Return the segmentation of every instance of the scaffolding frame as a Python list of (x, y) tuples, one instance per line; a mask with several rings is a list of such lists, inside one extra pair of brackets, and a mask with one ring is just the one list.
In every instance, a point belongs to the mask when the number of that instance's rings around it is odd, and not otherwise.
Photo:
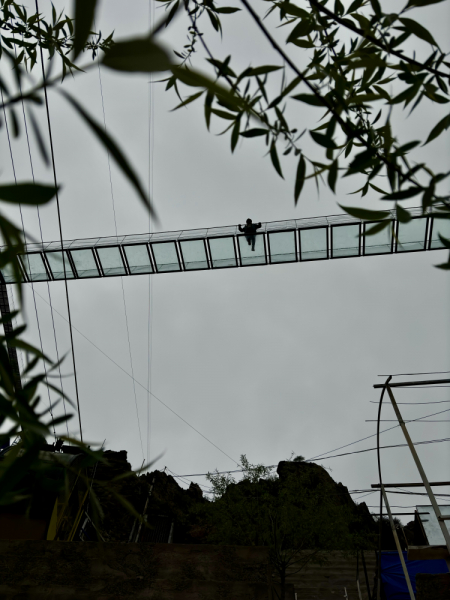
[[(411, 600), (415, 600), (414, 594), (408, 572), (406, 566), (390, 508), (386, 492), (381, 477), (381, 470), (379, 436), (381, 409), (384, 393), (387, 391), (389, 398), (394, 409), (395, 414), (421, 478), (422, 484), (425, 488), (430, 501), (443, 534), (447, 550), (450, 557), (450, 534), (446, 526), (445, 521), (450, 519), (450, 516), (443, 516), (434, 494), (432, 488), (418, 455), (392, 391), (392, 387), (408, 387), (424, 385), (450, 384), (450, 379), (445, 379), (408, 382), (400, 382), (390, 383), (393, 376), (389, 376), (386, 380), (384, 384), (376, 384), (372, 387), (382, 390), (380, 398), (377, 423), (377, 446), (379, 473), (379, 484), (375, 486), (380, 488), (380, 523), (382, 518), (382, 499), (384, 501), (405, 577), (407, 584)], [(381, 552), (379, 552), (378, 563), (378, 573), (377, 600), (380, 600), (381, 586)], [(450, 572), (450, 559), (447, 557), (446, 561)], [(390, 484), (390, 486), (397, 485), (397, 486), (402, 484)], [(445, 482), (438, 482), (442, 485)]]

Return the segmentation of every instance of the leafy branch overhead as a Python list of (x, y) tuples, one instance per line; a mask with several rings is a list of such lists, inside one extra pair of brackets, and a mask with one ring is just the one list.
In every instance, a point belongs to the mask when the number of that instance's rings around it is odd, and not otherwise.
[[(414, 159), (414, 151), (438, 138), (450, 128), (450, 115), (439, 118), (425, 139), (400, 140), (394, 129), (399, 111), (413, 120), (419, 104), (442, 105), (449, 103), (450, 62), (435, 37), (421, 22), (420, 13), (437, 0), (411, 0), (397, 13), (385, 12), (378, 0), (356, 0), (352, 2), (305, 0), (295, 3), (288, 0), (267, 0), (264, 19), (254, 8), (261, 9), (261, 4), (240, 0), (240, 7), (220, 6), (213, 0), (187, 0), (182, 4), (177, 0), (158, 0), (166, 9), (169, 21), (183, 9), (189, 43), (173, 52), (181, 62), (166, 81), (166, 89), (175, 91), (180, 100), (177, 109), (202, 100), (207, 129), (215, 122), (223, 125), (221, 133), (229, 133), (232, 153), (240, 140), (257, 138), (267, 147), (267, 154), (279, 176), (283, 177), (283, 162), (296, 158), (297, 165), (293, 199), (297, 203), (306, 180), (314, 179), (318, 188), (325, 184), (335, 193), (342, 177), (352, 177), (357, 179), (356, 193), (366, 196), (371, 189), (380, 195), (378, 199), (393, 202), (400, 220), (410, 217), (407, 209), (398, 205), (400, 201), (417, 197), (426, 213), (439, 206), (441, 217), (449, 216), (448, 172), (436, 172), (432, 165)], [(226, 23), (232, 26), (240, 16), (239, 11), (246, 11), (273, 51), (273, 64), (253, 66), (238, 71), (234, 65), (245, 61), (245, 56), (219, 57), (211, 51), (213, 34), (218, 33), (226, 39)], [(192, 79), (187, 82), (181, 74), (189, 70), (196, 71), (208, 69), (210, 82), (223, 83), (234, 98), (219, 96), (208, 86)], [(354, 207), (351, 214), (363, 219), (374, 220), (377, 214)], [(418, 52), (411, 52), (406, 42), (419, 46)], [(286, 32), (281, 44), (276, 28)], [(185, 84), (194, 89), (184, 97)], [(311, 119), (309, 110), (317, 113)], [(312, 141), (315, 155), (310, 152)], [(311, 128), (313, 119), (318, 125)], [(308, 139), (308, 153), (304, 148)]]

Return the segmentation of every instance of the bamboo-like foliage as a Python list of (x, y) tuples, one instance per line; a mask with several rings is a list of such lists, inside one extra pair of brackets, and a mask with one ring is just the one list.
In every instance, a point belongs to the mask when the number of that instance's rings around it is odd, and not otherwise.
[[(335, 193), (340, 177), (354, 177), (358, 182), (356, 192), (364, 196), (371, 190), (396, 210), (398, 219), (404, 223), (411, 219), (410, 212), (399, 203), (418, 196), (425, 214), (431, 212), (440, 218), (449, 218), (448, 172), (436, 172), (433, 165), (414, 160), (414, 149), (431, 143), (450, 127), (450, 114), (435, 122), (426, 139), (400, 140), (395, 131), (393, 109), (397, 104), (408, 117), (422, 103), (443, 105), (449, 102), (450, 62), (433, 35), (420, 22), (426, 7), (444, 0), (409, 0), (398, 13), (393, 13), (389, 2), (381, 3), (377, 0), (332, 1), (326, 0), (264, 0), (265, 16), (260, 18), (262, 3), (239, 0), (241, 8), (222, 5), (214, 0), (156, 0), (166, 6), (169, 21), (181, 10), (185, 10), (189, 42), (174, 52), (189, 73), (175, 69), (165, 88), (175, 90), (181, 101), (176, 109), (196, 101), (204, 102), (205, 121), (209, 130), (213, 119), (224, 124), (223, 133), (228, 132), (233, 153), (240, 139), (259, 138), (264, 142), (273, 168), (283, 178), (283, 164), (289, 155), (296, 157), (297, 167), (293, 188), (295, 204), (299, 200), (305, 180), (314, 179), (318, 188), (324, 184)], [(254, 23), (254, 35), (264, 35), (273, 52), (274, 63), (237, 70), (234, 64), (246, 62), (246, 56), (230, 55), (222, 59), (213, 54), (211, 39), (215, 33), (226, 38), (229, 14), (245, 11)], [(368, 220), (387, 220), (367, 233), (375, 233), (389, 226), (389, 212), (342, 206), (352, 216)], [(202, 81), (195, 70), (201, 62), (202, 68), (209, 67), (213, 79), (235, 95), (233, 102), (215, 92)], [(311, 127), (304, 121), (302, 107), (306, 105), (315, 108), (318, 126)], [(409, 52), (405, 44), (418, 39), (424, 48), (422, 60)], [(182, 95), (185, 85), (201, 89), (186, 97)], [(319, 161), (303, 149), (307, 138), (309, 150), (324, 156)], [(286, 32), (284, 43), (280, 43), (276, 27)], [(408, 131), (414, 131), (414, 114)]]

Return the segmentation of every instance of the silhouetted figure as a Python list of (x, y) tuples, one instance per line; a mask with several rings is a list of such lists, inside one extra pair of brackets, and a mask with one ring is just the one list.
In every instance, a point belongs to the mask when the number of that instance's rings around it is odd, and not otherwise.
[(246, 224), (243, 228), (239, 223), (238, 227), (240, 232), (244, 233), (248, 244), (252, 246), (252, 251), (256, 251), (255, 250), (256, 233), (257, 229), (261, 228), (261, 222), (255, 225), (250, 218), (246, 220)]

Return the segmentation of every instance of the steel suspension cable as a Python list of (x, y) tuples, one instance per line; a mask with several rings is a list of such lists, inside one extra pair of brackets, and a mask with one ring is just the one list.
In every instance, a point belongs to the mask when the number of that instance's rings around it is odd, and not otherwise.
[[(55, 345), (56, 353), (62, 396), (64, 413), (66, 418), (65, 422), (67, 435), (69, 437), (68, 423), (65, 397), (61, 371), (61, 367), (56, 332), (50, 288), (49, 282), (47, 280), (47, 290), (49, 299), (53, 333)], [(26, 114), (23, 98), (22, 97), (21, 101), (27, 144), (28, 152), (33, 183), (35, 183), (35, 179), (33, 163)], [(42, 224), (40, 214), (39, 205), (36, 206), (41, 242), (43, 245), (43, 237)], [(39, 328), (39, 321), (37, 309), (35, 292), (32, 284), (34, 304)], [(20, 92), (22, 95), (22, 90), (19, 82)], [(45, 374), (47, 379), (47, 374), (44, 363)], [(43, 354), (42, 341), (41, 343), (41, 349)]]
[[(17, 179), (15, 166), (9, 130), (8, 121), (4, 104), (3, 90), (0, 88), (1, 99), (3, 106), (3, 111), (5, 122), (5, 127), (7, 135), (9, 150), (15, 185), (17, 186)], [(33, 281), (31, 283), (32, 292), (36, 317), (41, 353), (44, 354), (40, 324), (34, 288)], [(52, 421), (54, 420), (53, 413), (53, 408), (50, 393), (50, 389), (48, 385), (47, 370), (45, 360), (43, 360), (44, 371), (49, 403), (49, 410)], [(19, 208), (23, 238), (25, 246), (25, 250), (27, 245), (26, 241), (26, 237), (22, 207), (21, 203), (19, 203)], [(53, 423), (53, 432), (56, 440), (56, 436), (55, 425)], [(19, 83), (20, 93), (22, 94), (21, 87)], [(34, 173), (33, 175), (33, 183), (34, 181)]]
[[(145, 457), (141, 431), (136, 389), (134, 374), (134, 370), (131, 345), (127, 311), (123, 277), (120, 277), (126, 327), (129, 355), (132, 377), (133, 389), (138, 427), (141, 449), (144, 461)], [(116, 238), (118, 235), (117, 222), (116, 215), (114, 193), (112, 178), (110, 156), (109, 150), (107, 150), (107, 157), (110, 187), (114, 224)], [(99, 83), (102, 107), (103, 121), (105, 132), (107, 131), (102, 81), (101, 74), (100, 63), (98, 59), (97, 63), (98, 69)]]
[[(147, 414), (147, 463), (151, 454), (151, 400), (152, 378), (153, 340), (153, 294), (154, 282), (149, 274), (148, 279), (148, 298), (149, 296), (148, 309), (147, 340), (148, 355), (147, 376)], [(154, 100), (152, 84), (153, 84), (153, 75), (151, 72), (148, 90), (148, 113), (149, 117), (148, 130), (148, 183), (149, 197), (153, 199), (153, 187), (154, 163), (153, 159), (154, 153)], [(155, 18), (155, 3), (151, 0), (149, 0), (149, 30), (152, 31)], [(152, 221), (150, 213), (149, 216), (149, 232), (152, 233)]]
[(49, 107), (43, 53), (41, 41), (41, 32), (39, 11), (38, 0), (35, 0), (36, 13), (38, 14), (37, 22), (40, 54), (41, 66), (46, 114), (49, 138), (53, 176), (54, 181), (58, 224), (59, 231), (63, 264), (66, 302), (68, 315), (71, 349), (73, 366), (77, 408), (81, 441), (83, 441), (79, 396), (78, 383), (74, 345), (71, 321), (71, 315), (67, 276), (66, 262), (65, 257), (60, 206), (55, 161), (55, 157), (52, 132)]

